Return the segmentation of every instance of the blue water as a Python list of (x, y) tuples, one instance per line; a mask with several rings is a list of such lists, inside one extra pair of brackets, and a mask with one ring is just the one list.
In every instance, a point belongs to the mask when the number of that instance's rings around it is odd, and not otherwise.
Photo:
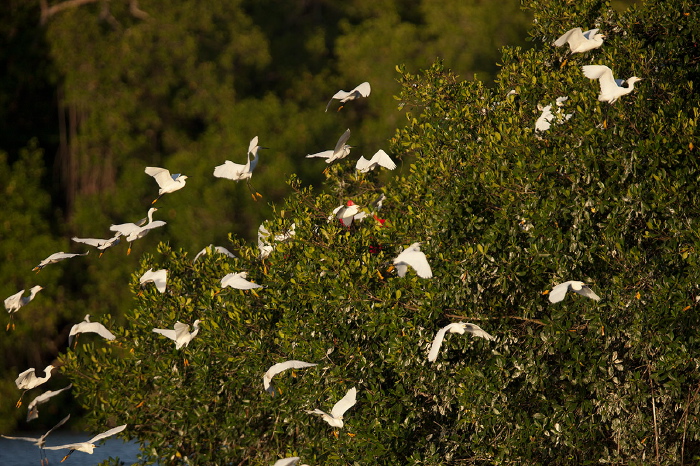
[[(93, 466), (111, 457), (118, 458), (126, 465), (131, 465), (138, 462), (139, 445), (134, 442), (126, 442), (117, 438), (109, 438), (98, 443), (92, 455), (78, 451), (73, 452), (63, 465), (68, 466)], [(40, 461), (39, 448), (30, 442), (19, 440), (11, 440), (0, 437), (0, 466), (26, 466), (39, 465)], [(75, 432), (54, 432), (47, 438), (47, 445), (61, 445), (86, 441), (94, 434)], [(55, 451), (45, 450), (50, 465), (61, 465), (60, 461), (69, 450), (59, 450)], [(27, 434), (23, 433), (16, 436), (33, 437), (39, 437), (44, 433)]]

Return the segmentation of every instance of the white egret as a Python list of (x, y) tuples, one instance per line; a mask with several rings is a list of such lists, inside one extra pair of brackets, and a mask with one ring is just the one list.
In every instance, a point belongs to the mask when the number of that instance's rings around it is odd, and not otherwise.
[(241, 290), (247, 290), (259, 288), (263, 286), (246, 280), (247, 272), (240, 272), (238, 273), (230, 273), (222, 278), (221, 283), (222, 288), (230, 287)]
[(346, 205), (342, 205), (333, 210), (333, 214), (328, 218), (329, 223), (333, 218), (334, 215), (345, 227), (350, 227), (353, 221), (357, 221), (361, 220), (367, 216), (366, 212), (361, 211), (359, 206), (352, 201), (353, 200), (348, 200)]
[(551, 123), (556, 121), (557, 123), (561, 124), (570, 119), (573, 115), (573, 113), (565, 114), (562, 110), (565, 101), (568, 100), (568, 97), (557, 97), (556, 102), (557, 110), (556, 114), (551, 111), (552, 105), (548, 105), (544, 107), (537, 106), (542, 112), (541, 116), (538, 119), (535, 124), (536, 131), (542, 132), (547, 130), (551, 127)]
[[(334, 99), (340, 100), (341, 104), (364, 97), (368, 97), (371, 92), (371, 85), (367, 82), (363, 82), (350, 91), (341, 90), (335, 93), (328, 103), (325, 111), (327, 111), (331, 104)], [(338, 109), (338, 111), (343, 108), (342, 104)]]
[[(286, 458), (280, 459), (275, 462), (273, 466), (294, 466), (299, 462), (300, 458), (301, 457), (290, 457)], [(304, 466), (306, 465), (301, 465)]]
[(599, 29), (593, 29), (583, 32), (581, 28), (577, 27), (569, 30), (557, 39), (553, 44), (559, 48), (568, 42), (572, 54), (575, 53), (582, 53), (597, 48), (601, 47), (606, 36), (598, 33)]
[(396, 267), (399, 277), (404, 277), (407, 271), (408, 266), (411, 266), (416, 272), (419, 277), (424, 278), (432, 278), (432, 273), (431, 268), (424, 253), (420, 251), (421, 242), (415, 242), (393, 259), (393, 265)]
[(69, 335), (69, 346), (71, 346), (76, 336), (82, 333), (95, 333), (108, 340), (113, 340), (116, 338), (103, 324), (96, 322), (91, 322), (89, 313), (84, 317), (84, 321), (72, 326)]
[(38, 406), (47, 402), (48, 400), (57, 395), (72, 388), (72, 384), (71, 384), (59, 390), (47, 391), (40, 395), (34, 398), (29, 404), (27, 408), (28, 411), (26, 421), (28, 422), (37, 418), (38, 418)]
[(343, 416), (346, 411), (356, 404), (356, 388), (354, 387), (348, 391), (344, 397), (335, 404), (329, 414), (319, 409), (316, 409), (312, 411), (307, 411), (307, 413), (320, 415), (325, 422), (334, 427), (342, 428), (344, 424), (343, 420)]
[(15, 381), (17, 388), (23, 390), (23, 391), (15, 407), (20, 407), (22, 403), (22, 398), (27, 391), (44, 383), (51, 378), (51, 371), (56, 367), (52, 365), (48, 365), (44, 370), (45, 375), (42, 377), (37, 377), (35, 368), (30, 368), (19, 374)]
[(269, 393), (274, 393), (274, 389), (271, 385), (271, 381), (274, 376), (286, 370), (291, 369), (298, 369), (316, 366), (316, 363), (309, 363), (297, 360), (289, 360), (284, 362), (275, 364), (271, 366), (263, 376), (263, 385), (265, 390)]
[[(604, 65), (587, 65), (582, 67), (583, 74), (590, 79), (598, 79), (601, 90), (597, 100), (608, 102), (612, 104), (618, 100), (622, 96), (631, 93), (634, 89), (634, 84), (642, 79), (635, 76), (631, 77), (626, 80), (619, 79), (615, 79), (611, 69)], [(628, 87), (621, 86), (626, 82)]]
[(157, 167), (145, 167), (145, 173), (153, 177), (159, 186), (159, 190), (158, 197), (151, 203), (155, 203), (162, 195), (176, 191), (184, 187), (188, 176), (179, 174), (180, 173), (171, 175), (168, 169)]
[(444, 338), (446, 333), (456, 333), (460, 334), (469, 333), (477, 337), (480, 337), (489, 340), (495, 340), (495, 338), (486, 332), (477, 325), (475, 324), (459, 322), (460, 323), (452, 323), (440, 329), (436, 334), (432, 343), (428, 356), (428, 361), (433, 362), (436, 360)]
[(150, 282), (154, 283), (157, 289), (161, 293), (165, 293), (167, 284), (167, 276), (168, 272), (166, 269), (162, 269), (155, 271), (151, 268), (143, 274), (140, 278), (140, 286)]
[[(252, 174), (258, 163), (259, 159), (259, 150), (265, 148), (258, 145), (258, 136), (256, 136), (250, 141), (249, 145), (246, 164), (237, 164), (227, 160), (222, 165), (216, 166), (213, 173), (215, 177), (230, 179), (236, 181), (245, 180), (250, 190), (254, 200), (262, 196), (252, 188), (250, 181)], [(251, 161), (251, 154), (253, 157)]]
[(40, 451), (40, 456), (41, 458), (40, 463), (42, 466), (45, 464), (48, 466), (49, 462), (45, 455), (44, 448), (46, 439), (53, 431), (61, 426), (70, 419), (70, 413), (44, 434), (40, 437), (37, 438), (33, 437), (15, 437), (3, 435), (0, 436), (7, 439), (10, 439), (28, 441), (39, 447)]
[(568, 291), (572, 291), (576, 293), (594, 300), (598, 302), (601, 298), (588, 287), (584, 282), (578, 281), (567, 281), (557, 285), (549, 292), (549, 302), (556, 303), (562, 301)]
[(235, 258), (234, 254), (224, 247), (220, 246), (214, 246), (213, 244), (203, 249), (194, 257), (193, 262), (198, 260), (201, 256), (209, 253), (209, 251), (214, 252), (225, 255), (230, 258)]
[(110, 227), (110, 231), (114, 231), (124, 236), (129, 244), (127, 254), (130, 254), (131, 250), (131, 243), (136, 240), (142, 238), (148, 234), (151, 230), (165, 225), (166, 222), (159, 220), (153, 221), (153, 213), (159, 209), (151, 207), (148, 212), (147, 219), (148, 217), (148, 222), (142, 226), (134, 223), (128, 223), (112, 225)]
[(346, 143), (350, 136), (350, 131), (348, 128), (344, 134), (340, 137), (334, 149), (321, 152), (313, 154), (306, 155), (306, 158), (326, 158), (325, 162), (329, 164), (337, 160), (345, 158), (350, 152), (351, 146), (347, 145)]
[(99, 257), (101, 257), (105, 250), (119, 244), (120, 240), (121, 233), (116, 233), (112, 238), (106, 239), (87, 238), (71, 237), (72, 241), (85, 244), (96, 247), (100, 252)]
[(378, 166), (381, 166), (389, 170), (393, 170), (396, 168), (396, 164), (394, 162), (386, 152), (380, 149), (373, 155), (371, 159), (367, 160), (362, 156), (358, 160), (356, 164), (356, 169), (362, 173), (366, 173), (372, 170)]
[(103, 439), (114, 435), (124, 430), (128, 425), (124, 424), (97, 435), (85, 442), (76, 443), (57, 446), (48, 446), (44, 448), (47, 450), (54, 450), (69, 449), (69, 451), (60, 462), (64, 462), (74, 451), (79, 451), (91, 454), (97, 446), (95, 443)]
[(168, 329), (162, 329), (154, 328), (152, 331), (160, 334), (174, 341), (176, 345), (176, 349), (180, 349), (184, 346), (188, 346), (191, 340), (195, 338), (199, 331), (199, 326), (200, 320), (195, 320), (193, 324), (193, 331), (189, 332), (189, 325), (177, 321), (174, 325), (174, 330)]
[(10, 330), (11, 325), (14, 329), (14, 325), (12, 321), (14, 313), (15, 313), (21, 308), (33, 300), (37, 293), (43, 289), (43, 286), (36, 285), (29, 290), (30, 292), (29, 296), (23, 296), (25, 291), (24, 289), (4, 300), (4, 304), (6, 309), (10, 315), (10, 321), (7, 325), (6, 330)]
[(75, 254), (69, 253), (59, 252), (52, 254), (48, 257), (40, 262), (40, 264), (33, 268), (32, 271), (36, 271), (38, 273), (41, 269), (47, 265), (59, 262), (60, 261), (78, 256), (83, 256), (87, 255), (90, 251), (80, 254)]

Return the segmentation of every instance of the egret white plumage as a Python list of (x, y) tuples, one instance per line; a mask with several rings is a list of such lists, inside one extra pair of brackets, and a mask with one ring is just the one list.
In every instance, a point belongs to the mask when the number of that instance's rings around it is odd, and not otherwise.
[(193, 332), (189, 331), (189, 325), (177, 321), (174, 325), (174, 330), (168, 329), (162, 329), (154, 328), (152, 331), (160, 334), (174, 341), (178, 350), (184, 346), (188, 346), (191, 340), (195, 338), (199, 331), (200, 320), (195, 320), (193, 324)]
[(350, 152), (351, 146), (347, 145), (346, 143), (349, 138), (351, 133), (348, 128), (344, 134), (340, 137), (334, 149), (321, 152), (313, 154), (306, 155), (306, 158), (326, 158), (325, 162), (328, 164), (346, 157)]
[(44, 449), (51, 450), (69, 449), (69, 451), (60, 462), (64, 462), (74, 451), (79, 451), (92, 454), (97, 445), (94, 444), (98, 441), (117, 434), (125, 429), (127, 425), (124, 424), (97, 435), (85, 442), (76, 443), (57, 446), (48, 446)]
[(222, 288), (230, 287), (241, 290), (248, 290), (252, 289), (261, 288), (262, 286), (247, 280), (247, 272), (240, 272), (238, 273), (230, 273), (222, 278), (221, 283)]
[(549, 302), (556, 303), (562, 301), (568, 291), (572, 291), (576, 293), (594, 300), (598, 302), (601, 298), (594, 292), (582, 281), (567, 281), (555, 286), (549, 293)]
[(495, 340), (495, 338), (486, 332), (477, 325), (469, 323), (460, 322), (458, 323), (452, 323), (440, 329), (436, 334), (432, 343), (428, 356), (428, 361), (433, 362), (436, 360), (444, 338), (446, 333), (456, 333), (460, 334), (469, 333), (477, 337), (480, 337), (489, 340)]
[(159, 186), (159, 190), (158, 197), (151, 203), (155, 203), (162, 195), (176, 191), (184, 187), (188, 176), (177, 173), (178, 174), (171, 174), (168, 169), (157, 167), (145, 167), (145, 173), (153, 177)]
[(26, 305), (33, 300), (37, 293), (43, 289), (43, 287), (36, 285), (29, 290), (30, 292), (29, 296), (23, 296), (25, 291), (24, 289), (4, 300), (4, 304), (6, 309), (10, 315), (10, 322), (7, 324), (6, 331), (12, 326), (14, 329), (14, 325), (12, 321), (14, 313), (15, 313), (22, 307)]
[(38, 406), (45, 403), (50, 399), (59, 394), (72, 388), (72, 384), (71, 384), (59, 390), (47, 391), (40, 395), (34, 398), (28, 405), (27, 410), (28, 410), (27, 415), (26, 421), (28, 422), (37, 418), (38, 418)]
[(554, 122), (561, 124), (570, 119), (573, 115), (573, 113), (565, 114), (562, 109), (565, 101), (568, 100), (568, 97), (558, 97), (556, 100), (557, 109), (556, 114), (551, 111), (552, 105), (548, 105), (544, 107), (537, 106), (542, 112), (541, 116), (538, 119), (535, 124), (536, 131), (542, 132), (547, 130), (551, 127), (551, 123)]
[(196, 254), (193, 260), (193, 262), (198, 260), (201, 256), (209, 253), (209, 251), (225, 255), (230, 258), (235, 258), (234, 254), (224, 247), (220, 246), (214, 246), (213, 244), (207, 247), (206, 247)]
[(411, 245), (393, 259), (393, 265), (396, 267), (399, 277), (404, 277), (409, 266), (413, 268), (419, 277), (424, 278), (432, 278), (432, 271), (425, 255), (420, 249), (421, 243), (417, 242)]
[(29, 390), (43, 384), (51, 378), (51, 371), (56, 367), (52, 365), (48, 365), (44, 370), (45, 375), (42, 377), (37, 377), (35, 368), (30, 368), (19, 374), (15, 381), (17, 388), (23, 390), (23, 391), (16, 405), (18, 407), (20, 407), (22, 403), (22, 399), (25, 393)]
[[(264, 224), (260, 224), (258, 231), (258, 247), (260, 252), (259, 257), (261, 259), (266, 259), (275, 248), (269, 240), (271, 233), (265, 228)], [(273, 236), (274, 241), (282, 242), (286, 241), (295, 235), (295, 223), (292, 223), (289, 229), (283, 233)]]
[(263, 376), (263, 385), (265, 390), (269, 393), (274, 393), (274, 389), (271, 385), (271, 381), (274, 376), (288, 369), (298, 369), (312, 367), (318, 365), (315, 363), (309, 363), (297, 360), (290, 360), (272, 365)]
[[(611, 69), (604, 65), (587, 65), (582, 67), (583, 74), (590, 79), (598, 79), (601, 91), (597, 100), (608, 102), (612, 104), (618, 100), (622, 96), (631, 93), (634, 89), (634, 84), (642, 79), (635, 76), (631, 77), (626, 80), (619, 79), (615, 79)], [(626, 82), (628, 87), (621, 86)]]
[(290, 457), (286, 458), (280, 459), (275, 462), (273, 466), (293, 466), (297, 464), (297, 463), (300, 459), (300, 457)]
[(153, 221), (153, 213), (159, 209), (151, 207), (148, 212), (147, 219), (148, 217), (148, 222), (141, 226), (134, 223), (128, 223), (113, 225), (110, 226), (110, 231), (114, 231), (124, 236), (129, 244), (127, 254), (130, 254), (132, 248), (131, 243), (136, 240), (142, 238), (148, 234), (151, 230), (165, 225), (166, 222), (159, 220)]
[(356, 388), (354, 387), (347, 391), (345, 396), (336, 403), (331, 410), (330, 414), (318, 409), (311, 411), (306, 411), (310, 414), (317, 414), (321, 416), (323, 420), (333, 427), (342, 428), (344, 424), (343, 420), (343, 416), (346, 411), (356, 404)]
[(46, 439), (53, 431), (61, 426), (70, 419), (70, 413), (44, 434), (40, 437), (37, 438), (33, 437), (15, 437), (3, 435), (0, 436), (7, 439), (23, 440), (31, 442), (35, 445), (39, 447), (40, 451), (40, 456), (41, 458), (40, 463), (42, 466), (45, 464), (48, 466), (49, 462), (45, 455), (44, 448)]
[(69, 335), (69, 346), (72, 346), (73, 342), (77, 335), (84, 333), (95, 333), (108, 340), (114, 340), (116, 337), (102, 324), (98, 322), (91, 322), (89, 313), (84, 317), (84, 321), (72, 326)]
[(120, 240), (121, 233), (117, 233), (111, 238), (105, 239), (87, 238), (71, 237), (72, 241), (85, 244), (96, 247), (100, 252), (99, 257), (101, 257), (105, 250), (118, 244), (119, 244)]
[(372, 170), (378, 166), (384, 167), (389, 170), (393, 170), (396, 168), (396, 164), (394, 162), (386, 152), (381, 149), (375, 153), (372, 158), (368, 160), (361, 156), (356, 163), (356, 169), (362, 173), (366, 173)]
[(354, 221), (358, 221), (367, 216), (366, 212), (361, 211), (359, 206), (349, 199), (346, 204), (338, 207), (333, 210), (333, 214), (329, 218), (330, 222), (334, 216), (346, 227), (350, 227)]
[(575, 53), (582, 53), (597, 48), (601, 47), (606, 36), (598, 33), (599, 29), (593, 29), (583, 32), (581, 28), (577, 27), (566, 32), (552, 44), (558, 47), (568, 43), (572, 54)]
[[(213, 173), (215, 177), (230, 179), (236, 181), (245, 180), (250, 190), (254, 200), (262, 196), (252, 188), (250, 181), (252, 174), (258, 163), (259, 159), (259, 150), (265, 148), (258, 145), (258, 136), (256, 136), (250, 141), (247, 156), (247, 160), (246, 164), (237, 164), (227, 160), (222, 165), (216, 166)], [(252, 161), (250, 156), (253, 156)]]
[(162, 269), (155, 271), (151, 268), (143, 274), (140, 278), (140, 286), (151, 282), (155, 284), (157, 290), (161, 293), (165, 293), (167, 284), (167, 276), (168, 272), (166, 269)]
[[(334, 99), (340, 100), (341, 104), (364, 97), (368, 97), (371, 92), (371, 85), (367, 82), (363, 82), (350, 91), (341, 90), (335, 93), (328, 103), (325, 111), (327, 111), (331, 104)], [(344, 105), (341, 105), (338, 110), (342, 109)]]
[(59, 262), (60, 261), (78, 256), (83, 256), (87, 255), (90, 251), (80, 254), (75, 254), (69, 253), (59, 252), (52, 254), (48, 257), (40, 262), (40, 264), (33, 268), (32, 271), (36, 271), (38, 273), (41, 269), (47, 265)]

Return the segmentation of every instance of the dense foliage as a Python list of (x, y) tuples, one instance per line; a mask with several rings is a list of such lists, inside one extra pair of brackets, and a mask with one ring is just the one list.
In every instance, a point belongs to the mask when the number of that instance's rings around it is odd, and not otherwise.
[[(460, 79), (439, 63), (417, 75), (400, 68), (401, 102), (408, 124), (397, 132), (388, 151), (408, 167), (387, 185), (383, 173), (356, 174), (353, 160), (343, 160), (327, 172), (326, 192), (318, 192), (291, 178), (294, 190), (265, 226), (274, 236), (296, 231), (263, 261), (255, 244), (232, 234), (233, 259), (211, 253), (194, 262), (190, 253), (161, 242), (157, 253), (144, 255), (131, 280), (136, 298), (114, 343), (81, 344), (65, 356), (64, 373), (71, 377), (94, 425), (129, 423), (128, 434), (145, 442), (144, 455), (163, 464), (270, 464), (277, 458), (294, 454), (309, 464), (587, 464), (680, 464), (700, 461), (700, 341), (697, 335), (699, 222), (697, 141), (698, 99), (693, 87), (698, 75), (698, 8), (689, 2), (650, 1), (618, 15), (602, 2), (533, 2), (535, 49), (505, 48), (495, 88)], [(635, 91), (613, 105), (597, 101), (598, 84), (582, 76), (580, 66), (606, 63), (618, 77), (643, 76)], [(549, 44), (573, 24), (600, 27), (608, 37), (602, 48), (573, 57)], [(423, 280), (411, 272), (401, 279), (390, 267), (391, 259), (413, 242), (421, 242), (435, 277)], [(448, 334), (435, 364), (425, 359), (435, 331), (458, 319), (479, 324), (498, 341)], [(328, 410), (351, 387), (358, 387), (358, 403), (345, 414), (345, 428), (335, 430), (305, 411), (317, 408)], [(188, 347), (179, 350), (151, 329), (202, 319), (202, 329)], [(551, 305), (545, 293), (565, 280), (585, 280), (602, 298), (600, 303), (575, 295)], [(278, 375), (274, 397), (262, 390), (262, 375), (270, 365), (289, 359), (316, 362), (319, 366)], [(572, 118), (536, 134), (537, 108), (561, 96), (568, 96), (563, 108)], [(148, 287), (139, 293), (137, 276), (150, 267), (169, 269), (168, 293), (161, 294)], [(369, 216), (347, 228), (328, 218), (333, 209), (349, 200), (361, 205)], [(238, 270), (265, 287), (256, 291), (220, 290), (220, 278)], [(373, 204), (381, 193), (386, 195), (381, 210)]]

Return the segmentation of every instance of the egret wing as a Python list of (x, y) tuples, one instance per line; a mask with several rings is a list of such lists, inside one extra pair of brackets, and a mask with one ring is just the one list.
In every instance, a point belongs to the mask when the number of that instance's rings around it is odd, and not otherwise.
[(348, 140), (351, 134), (350, 129), (347, 129), (339, 139), (335, 147), (333, 152), (334, 154), (340, 152), (343, 148)]
[(97, 435), (86, 442), (89, 443), (95, 443), (100, 440), (114, 435), (124, 430), (127, 426), (128, 425), (124, 424)]
[(161, 329), (155, 328), (151, 331), (158, 333), (170, 339), (175, 341), (177, 339), (177, 335), (175, 330), (169, 329)]
[(449, 328), (449, 326), (445, 326), (438, 331), (435, 336), (433, 341), (428, 355), (428, 360), (433, 363), (436, 360), (442, 344), (445, 334)]
[(173, 181), (173, 179), (168, 169), (156, 167), (145, 167), (145, 173), (153, 177), (159, 186), (160, 187), (165, 186)]
[(559, 302), (563, 300), (572, 282), (573, 281), (568, 281), (557, 285), (550, 291), (549, 296), (549, 300), (551, 303), (555, 303)]
[(392, 170), (396, 168), (396, 164), (394, 162), (385, 151), (381, 149), (375, 153), (371, 160), (373, 162), (387, 169)]
[(335, 418), (342, 418), (343, 414), (349, 409), (356, 404), (356, 388), (354, 387), (347, 391), (345, 396), (336, 403), (333, 407), (331, 411), (331, 416)]

